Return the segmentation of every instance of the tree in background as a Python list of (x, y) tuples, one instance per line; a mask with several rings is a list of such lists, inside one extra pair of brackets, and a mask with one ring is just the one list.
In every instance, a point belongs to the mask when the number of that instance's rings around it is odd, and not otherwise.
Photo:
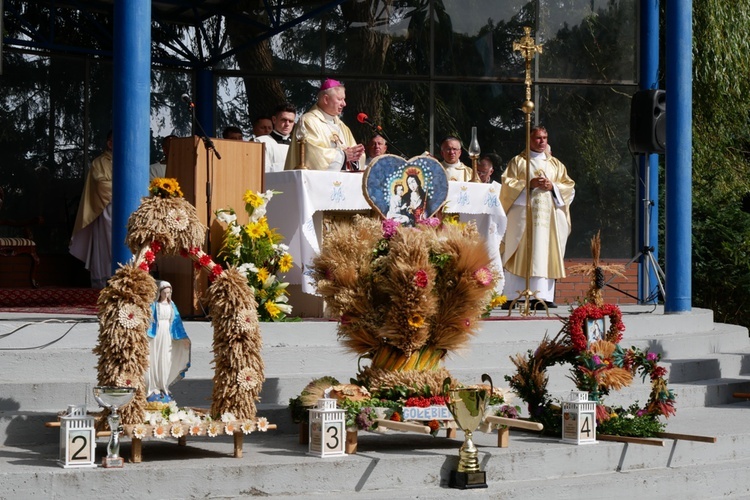
[(693, 306), (712, 309), (718, 321), (750, 326), (750, 214), (741, 211), (742, 198), (750, 189), (750, 130), (748, 124), (750, 105), (750, 62), (746, 56), (750, 51), (750, 4), (746, 2), (727, 2), (720, 0), (705, 0), (694, 3), (693, 35), (694, 39), (693, 128)]

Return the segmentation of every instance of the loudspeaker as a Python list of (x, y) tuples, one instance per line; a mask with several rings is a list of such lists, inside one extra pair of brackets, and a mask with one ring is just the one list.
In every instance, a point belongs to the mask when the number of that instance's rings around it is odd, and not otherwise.
[(630, 138), (631, 150), (636, 153), (664, 153), (666, 146), (666, 94), (664, 90), (642, 90), (635, 93), (632, 98), (631, 105)]

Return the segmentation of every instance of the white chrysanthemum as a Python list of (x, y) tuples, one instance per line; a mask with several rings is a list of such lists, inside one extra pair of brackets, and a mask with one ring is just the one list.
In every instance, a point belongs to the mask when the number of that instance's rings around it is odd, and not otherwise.
[(230, 412), (226, 412), (221, 415), (221, 421), (224, 423), (231, 422), (236, 420), (236, 417)]
[(202, 426), (198, 423), (193, 423), (189, 428), (189, 434), (192, 436), (200, 436), (202, 435), (204, 431)]
[(141, 439), (145, 438), (146, 434), (147, 434), (147, 430), (146, 426), (142, 424), (138, 424), (133, 428), (132, 433), (134, 438)]
[(147, 420), (146, 420), (150, 426), (155, 426), (160, 424), (164, 421), (163, 416), (161, 413), (154, 412), (150, 414), (149, 413)]
[(262, 432), (266, 432), (268, 429), (269, 423), (266, 417), (261, 417), (257, 419), (257, 429)]
[(158, 439), (164, 439), (167, 435), (168, 431), (166, 426), (162, 424), (159, 424), (154, 427), (153, 434), (153, 436)]
[(245, 278), (247, 278), (250, 272), (255, 273), (259, 271), (258, 267), (253, 263), (243, 263), (237, 268), (240, 273), (242, 273)]
[(179, 421), (183, 421), (187, 419), (188, 414), (184, 409), (180, 409), (176, 414), (178, 418)]
[(246, 421), (241, 425), (241, 429), (243, 433), (247, 435), (248, 434), (252, 433), (254, 430), (255, 426), (254, 422), (250, 421)]
[(124, 328), (130, 330), (138, 327), (141, 323), (141, 314), (138, 308), (132, 304), (125, 304), (118, 312), (118, 323)]
[(222, 429), (222, 425), (217, 422), (213, 422), (209, 424), (207, 431), (207, 435), (210, 437), (215, 437), (220, 433)]
[(229, 422), (225, 424), (224, 432), (228, 435), (232, 435), (237, 431), (236, 422)]
[(170, 413), (168, 419), (170, 423), (174, 423), (179, 422), (180, 418), (179, 417), (179, 412), (172, 412), (174, 413)]
[(170, 209), (167, 214), (166, 223), (169, 228), (174, 229), (180, 231), (185, 230), (188, 226), (188, 215), (184, 210), (180, 209)]
[(177, 405), (176, 401), (172, 400), (168, 403), (168, 406), (170, 413), (177, 412), (179, 409)]
[(175, 438), (180, 438), (184, 436), (185, 432), (184, 433), (184, 428), (182, 424), (176, 424), (171, 427), (170, 432), (171, 436)]

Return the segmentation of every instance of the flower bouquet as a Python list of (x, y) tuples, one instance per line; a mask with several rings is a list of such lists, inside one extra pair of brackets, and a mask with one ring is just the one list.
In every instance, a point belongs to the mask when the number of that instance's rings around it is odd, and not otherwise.
[(217, 220), (227, 226), (219, 256), (228, 264), (235, 266), (246, 277), (258, 304), (257, 310), (260, 321), (284, 321), (292, 310), (292, 306), (288, 304), (287, 283), (276, 273), (286, 273), (291, 269), (293, 262), (287, 246), (281, 243), (283, 237), (268, 226), (266, 215), (267, 204), (276, 192), (270, 191), (261, 194), (249, 190), (244, 194), (245, 210), (250, 218), (245, 225), (239, 223), (236, 212), (231, 208), (216, 211)]

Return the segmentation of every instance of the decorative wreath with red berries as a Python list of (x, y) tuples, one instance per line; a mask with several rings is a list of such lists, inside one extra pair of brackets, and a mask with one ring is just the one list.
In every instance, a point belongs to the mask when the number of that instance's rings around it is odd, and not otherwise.
[(566, 326), (570, 336), (570, 340), (574, 348), (579, 352), (586, 350), (588, 342), (584, 329), (586, 322), (591, 319), (595, 320), (609, 317), (610, 321), (609, 327), (603, 339), (617, 344), (621, 341), (625, 327), (623, 322), (621, 310), (615, 304), (605, 304), (598, 306), (592, 303), (586, 303), (572, 310)]
[[(659, 365), (660, 355), (633, 347), (624, 350), (619, 344), (625, 329), (620, 309), (611, 303), (598, 306), (592, 303), (586, 303), (572, 310), (561, 331), (554, 339), (544, 338), (536, 350), (527, 352), (526, 357), (520, 354), (512, 359), (517, 368), (517, 374), (505, 377), (510, 386), (529, 406), (528, 410), (532, 420), (543, 422), (546, 431), (557, 432), (560, 426), (559, 409), (553, 402), (547, 390), (547, 368), (559, 364), (572, 363), (572, 377), (578, 390), (588, 391), (597, 398), (597, 419), (600, 424), (615, 416), (658, 418), (662, 416), (667, 418), (675, 413), (675, 395), (667, 386), (666, 378), (667, 370)], [(600, 399), (611, 390), (626, 386), (634, 376), (640, 376), (644, 380), (649, 376), (651, 384), (651, 391), (647, 404), (641, 408), (634, 404), (626, 409), (606, 408)], [(602, 341), (589, 344), (583, 327), (589, 319), (597, 320), (609, 316), (610, 325)], [(625, 373), (628, 383), (618, 383), (614, 380)]]

